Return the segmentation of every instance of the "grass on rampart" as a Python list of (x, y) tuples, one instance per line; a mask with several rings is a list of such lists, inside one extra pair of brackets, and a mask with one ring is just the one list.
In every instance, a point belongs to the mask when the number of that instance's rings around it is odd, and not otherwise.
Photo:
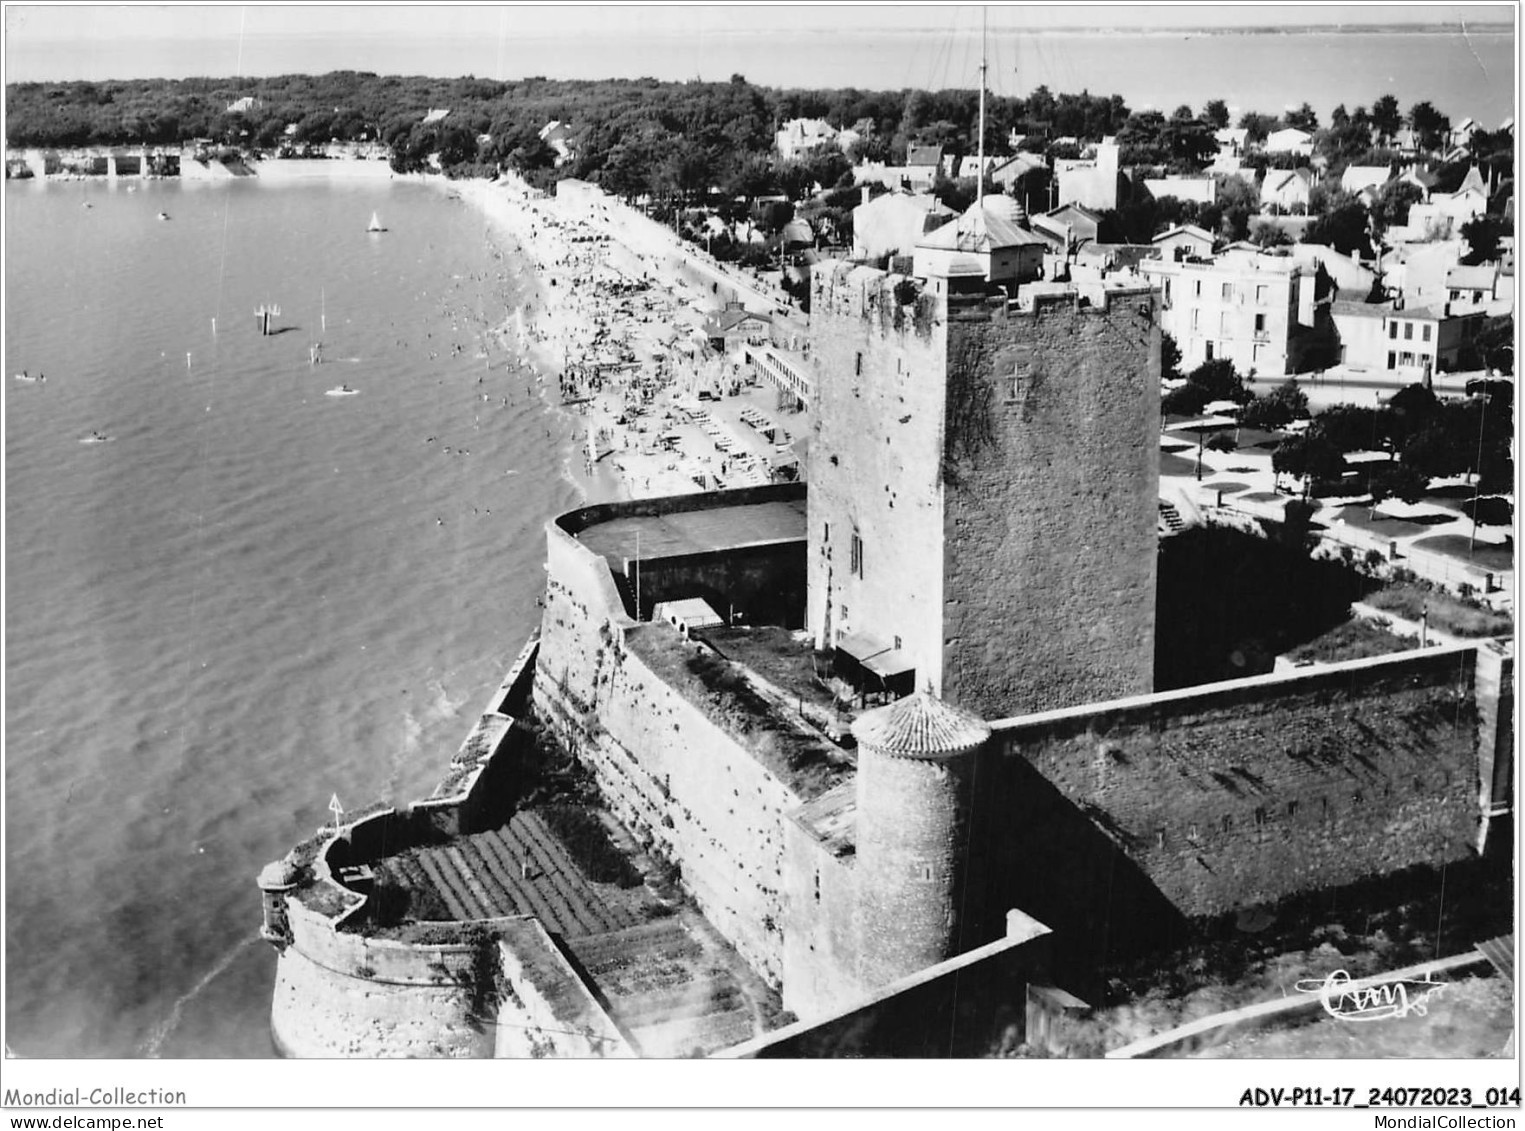
[(846, 778), (851, 769), (850, 760), (827, 739), (809, 733), (753, 688), (740, 667), (682, 638), (665, 625), (654, 625), (627, 634), (628, 645), (666, 684), (744, 746), (769, 771), (804, 799), (812, 799)]
[(629, 859), (612, 841), (603, 823), (592, 810), (579, 805), (555, 804), (541, 807), (537, 811), (589, 880), (600, 883), (612, 883), (624, 889), (641, 885), (642, 876)]
[(1352, 619), (1322, 634), (1318, 637), (1292, 650), (1288, 655), (1294, 663), (1315, 662), (1334, 663), (1384, 655), (1412, 649), (1418, 645), (1414, 639), (1396, 636), (1369, 622)]
[(1423, 613), (1428, 612), (1428, 625), (1440, 631), (1465, 638), (1482, 638), (1506, 634), (1512, 631), (1512, 618), (1508, 613), (1488, 608), (1475, 600), (1454, 596), (1443, 590), (1429, 587), (1417, 581), (1398, 581), (1365, 596), (1364, 603), (1417, 623)]
[(776, 626), (759, 626), (740, 628), (710, 628), (699, 630), (694, 634), (711, 645), (720, 655), (744, 666), (785, 693), (803, 699), (806, 703), (829, 711), (835, 709), (836, 703), (831, 693), (815, 676), (814, 650), (810, 641), (799, 641), (792, 630)]

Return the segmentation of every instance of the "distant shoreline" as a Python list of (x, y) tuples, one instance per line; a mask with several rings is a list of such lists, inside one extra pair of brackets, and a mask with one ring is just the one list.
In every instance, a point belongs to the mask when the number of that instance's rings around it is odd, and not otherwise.
[[(1101, 27), (1084, 25), (1036, 28), (997, 27), (990, 30), (992, 37), (1096, 36), (1107, 37), (1251, 36), (1256, 35), (1292, 36), (1322, 35), (1512, 35), (1516, 27), (1512, 23), (1448, 23), (1423, 25), (1336, 25), (1209, 27), (1187, 25), (1148, 27)], [(947, 28), (926, 27), (918, 29), (906, 28), (885, 29), (872, 34), (890, 36), (948, 35)], [(831, 29), (812, 29), (808, 34), (832, 34)], [(718, 36), (751, 34), (719, 31), (713, 34)]]

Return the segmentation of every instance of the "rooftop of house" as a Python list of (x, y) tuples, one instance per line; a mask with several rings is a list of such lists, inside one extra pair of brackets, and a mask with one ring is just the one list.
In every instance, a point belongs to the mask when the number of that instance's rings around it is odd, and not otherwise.
[(1352, 185), (1363, 186), (1384, 184), (1392, 175), (1391, 166), (1365, 166), (1351, 165), (1346, 168), (1342, 176), (1342, 185), (1348, 187)]
[(1024, 226), (1025, 216), (1016, 200), (1003, 196), (990, 196), (971, 205), (961, 216), (925, 235), (915, 246), (922, 248), (983, 254), (1006, 248), (1049, 244), (1043, 237)]
[(1191, 258), (1180, 261), (1163, 258), (1156, 261), (1144, 261), (1140, 264), (1145, 270), (1173, 274), (1204, 274), (1221, 276), (1240, 275), (1251, 273), (1286, 276), (1296, 275), (1309, 270), (1306, 266), (1289, 257), (1266, 254), (1260, 248), (1248, 249), (1226, 248), (1213, 257)]
[(1187, 236), (1200, 240), (1204, 240), (1209, 244), (1213, 243), (1213, 234), (1194, 224), (1181, 224), (1173, 227), (1153, 237), (1152, 243), (1159, 243), (1165, 240), (1183, 236)]
[(1452, 312), (1445, 303), (1425, 306), (1408, 306), (1394, 310), (1390, 313), (1392, 318), (1416, 321), (1443, 322), (1483, 316), (1480, 311)]
[(935, 197), (928, 193), (914, 193), (896, 190), (876, 195), (866, 203), (858, 205), (854, 210), (856, 215), (867, 209), (875, 212), (892, 210), (923, 213), (944, 213), (951, 216), (952, 212)]
[(835, 136), (838, 131), (823, 119), (797, 118), (784, 123), (783, 130), (796, 136), (803, 137), (808, 136), (829, 138)]
[(1311, 173), (1307, 169), (1279, 170), (1267, 169), (1262, 191), (1267, 192), (1283, 191), (1297, 184), (1307, 187), (1311, 185)]
[(1331, 313), (1338, 316), (1363, 317), (1378, 320), (1385, 318), (1392, 310), (1392, 303), (1367, 303), (1362, 296), (1351, 295), (1347, 297), (1336, 297), (1331, 306)]
[(1069, 202), (1050, 210), (1043, 214), (1047, 218), (1064, 222), (1074, 218), (1082, 218), (1089, 221), (1093, 224), (1099, 224), (1103, 218), (1101, 214), (1078, 202)]
[(749, 321), (771, 323), (771, 317), (764, 313), (754, 312), (741, 308), (728, 308), (714, 312), (706, 316), (703, 326), (704, 333), (709, 336), (719, 336)]
[(1447, 271), (1446, 282), (1447, 287), (1462, 289), (1484, 289), (1491, 290), (1495, 284), (1499, 269), (1497, 264), (1483, 264), (1474, 266), (1456, 266)]

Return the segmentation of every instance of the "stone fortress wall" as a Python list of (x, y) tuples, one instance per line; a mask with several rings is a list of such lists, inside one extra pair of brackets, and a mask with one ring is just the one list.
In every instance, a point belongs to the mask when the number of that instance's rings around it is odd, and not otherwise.
[(1017, 301), (924, 292), (910, 278), (839, 264), (813, 272), (812, 317), (816, 399), (810, 455), (809, 606), (807, 621), (820, 645), (830, 647), (845, 633), (864, 629), (914, 659), (917, 685), (991, 716), (1148, 692), (1152, 685), (1156, 559), (1159, 342), (1150, 288), (1092, 288)]
[[(577, 541), (576, 532), (598, 522), (626, 516), (798, 498), (804, 488), (793, 484), (584, 508), (548, 524), (548, 577), (534, 701), (535, 711), (593, 771), (611, 811), (659, 857), (679, 867), (684, 885), (708, 918), (759, 973), (777, 986), (782, 969), (784, 815), (804, 800), (694, 703), (666, 683), (632, 646), (640, 633), (677, 636), (671, 626), (631, 621), (607, 561)], [(699, 651), (701, 644), (673, 641), (686, 651)]]
[(629, 1056), (630, 1046), (538, 921), (529, 916), (419, 924), (404, 937), (379, 936), (364, 926), (369, 895), (341, 883), (342, 868), (418, 844), (473, 833), (497, 821), (513, 792), (522, 739), (509, 712), (523, 713), (536, 667), (537, 643), (524, 647), (431, 798), (400, 810), (382, 806), (325, 831), (266, 872), (273, 878), (301, 881), (275, 884), (262, 875), (266, 908), (264, 936), (279, 947), (271, 1020), (272, 1040), (282, 1055), (309, 1058), (358, 1057)]
[[(1498, 695), (1499, 684), (1512, 682), (1512, 660), (1482, 659), (1490, 646), (1465, 645), (1401, 653), (996, 721), (981, 773), (983, 785), (971, 852), (981, 869), (970, 896), (987, 907), (1017, 906), (1055, 928), (1077, 968), (1097, 968), (1130, 945), (1128, 935), (1153, 930), (1164, 941), (1188, 918), (1208, 917), (1306, 892), (1336, 888), (1419, 865), (1438, 866), (1467, 858), (1482, 840), (1492, 753), (1502, 733), (1512, 733), (1512, 704)], [(1491, 664), (1508, 672), (1490, 685), (1477, 674)]]
[(1093, 301), (1080, 294), (1038, 295), (1027, 310), (999, 299), (949, 300), (944, 548), (944, 698), (992, 718), (1146, 693), (1153, 689), (1157, 554), (1159, 339), (1151, 290), (1098, 291)]
[[(1167, 930), (1192, 918), (1467, 856), (1478, 836), (1498, 746), (1512, 734), (1512, 660), (1477, 646), (1461, 645), (1000, 719), (972, 774), (967, 902), (973, 908), (960, 939), (965, 948), (998, 937), (1005, 913), (1015, 907), (1054, 927), (1065, 941), (1062, 953), (1101, 963), (1154, 921)], [(710, 720), (697, 702), (639, 655), (641, 634), (661, 634), (674, 649), (701, 650), (666, 625), (630, 623), (606, 562), (579, 543), (569, 529), (621, 513), (580, 514), (551, 528), (547, 606), (535, 705), (591, 763), (615, 813), (682, 872), (684, 882), (723, 934), (784, 993), (785, 1006), (804, 1016), (842, 1005), (884, 981), (862, 936), (861, 903), (863, 827), (852, 834), (859, 853), (831, 851), (809, 825), (822, 808), (858, 808), (856, 775), (824, 794), (803, 795), (769, 772), (738, 737)], [(915, 818), (927, 844), (940, 844), (934, 811), (902, 796), (893, 807)], [(936, 767), (890, 765), (935, 778)]]

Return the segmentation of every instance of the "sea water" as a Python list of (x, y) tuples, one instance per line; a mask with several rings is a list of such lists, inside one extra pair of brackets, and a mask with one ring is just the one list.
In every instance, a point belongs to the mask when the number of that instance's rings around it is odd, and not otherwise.
[[(428, 793), (538, 618), (546, 518), (580, 501), (564, 470), (574, 429), (546, 407), (513, 339), (490, 336), (527, 297), (532, 280), (515, 254), (495, 248), (482, 215), (434, 187), (384, 180), (360, 183), (9, 183), (5, 199), (5, 817), (8, 1046), (18, 1056), (266, 1056), (274, 953), (259, 941), (258, 869), (328, 820), (331, 795), (352, 809), (379, 799), (403, 801)], [(280, 306), (269, 337), (259, 333), (254, 313), (261, 304)], [(390, 230), (366, 234), (373, 210)], [(347, 384), (357, 396), (324, 395)]]

